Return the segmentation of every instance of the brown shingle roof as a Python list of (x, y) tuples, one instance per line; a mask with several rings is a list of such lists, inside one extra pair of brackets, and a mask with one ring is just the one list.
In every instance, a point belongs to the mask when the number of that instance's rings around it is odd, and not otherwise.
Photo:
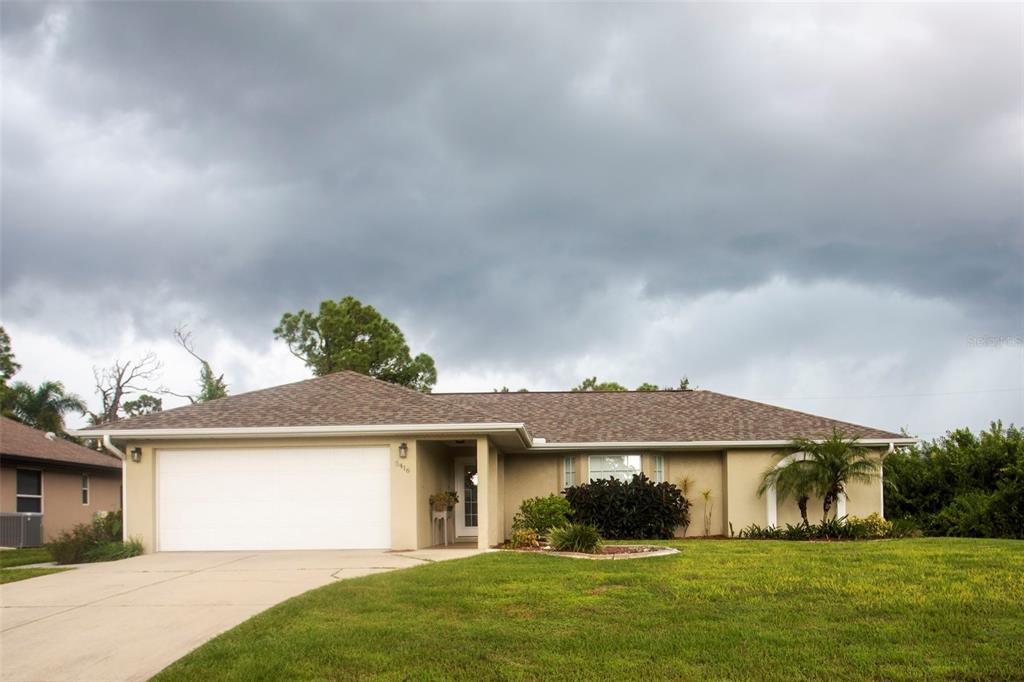
[(587, 442), (668, 442), (789, 440), (795, 437), (815, 438), (830, 435), (834, 428), (862, 438), (901, 438), (896, 434), (707, 391), (609, 392), (559, 392), (424, 394), (349, 371), (344, 371), (322, 377), (179, 408), (96, 427), (101, 430), (146, 429), (281, 427), (409, 424), (479, 424), (499, 422), (525, 423), (531, 436), (543, 438), (552, 443)]
[(666, 442), (790, 440), (796, 437), (816, 438), (832, 435), (834, 426), (849, 436), (864, 438), (902, 438), (896, 434), (704, 390), (689, 391), (621, 392), (557, 392), (434, 394), (433, 398), (448, 402), (469, 405), (496, 415), (504, 421), (524, 421), (531, 436), (557, 443), (590, 442)]
[(43, 432), (10, 419), (0, 417), (0, 454), (7, 456), (17, 456), (41, 460), (116, 469), (122, 468), (120, 460), (112, 456), (92, 450), (60, 438), (50, 440)]
[(290, 384), (235, 395), (204, 403), (181, 407), (94, 427), (103, 430), (195, 428), (223, 428), (462, 423), (481, 423), (499, 421), (472, 407), (456, 402), (435, 400), (432, 396), (350, 371), (336, 373)]

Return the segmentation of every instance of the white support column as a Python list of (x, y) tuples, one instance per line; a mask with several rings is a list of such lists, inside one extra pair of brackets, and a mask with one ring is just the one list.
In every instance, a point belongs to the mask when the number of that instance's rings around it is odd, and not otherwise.
[(491, 508), (491, 499), (495, 492), (491, 488), (491, 469), (490, 450), (487, 437), (479, 437), (477, 441), (477, 478), (478, 542), (478, 548), (482, 550), (490, 549)]

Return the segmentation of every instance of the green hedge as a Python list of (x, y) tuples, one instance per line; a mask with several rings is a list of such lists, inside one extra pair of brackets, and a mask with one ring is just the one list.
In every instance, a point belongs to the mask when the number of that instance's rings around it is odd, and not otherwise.
[(655, 483), (642, 474), (632, 476), (630, 481), (611, 479), (598, 480), (566, 489), (563, 494), (571, 506), (573, 522), (595, 526), (603, 538), (616, 539), (672, 538), (676, 528), (689, 524), (689, 504), (678, 487), (667, 482)]

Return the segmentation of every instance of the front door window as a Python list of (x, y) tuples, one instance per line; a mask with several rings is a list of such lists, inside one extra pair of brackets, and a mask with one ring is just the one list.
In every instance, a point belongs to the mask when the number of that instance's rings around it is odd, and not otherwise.
[(475, 527), (478, 525), (477, 506), (477, 474), (475, 465), (468, 465), (463, 467), (464, 479), (464, 492), (465, 500), (463, 508), (463, 524), (467, 527)]
[(475, 458), (466, 458), (455, 462), (455, 472), (456, 491), (459, 497), (459, 501), (455, 509), (456, 535), (465, 537), (478, 535), (478, 482), (477, 467)]

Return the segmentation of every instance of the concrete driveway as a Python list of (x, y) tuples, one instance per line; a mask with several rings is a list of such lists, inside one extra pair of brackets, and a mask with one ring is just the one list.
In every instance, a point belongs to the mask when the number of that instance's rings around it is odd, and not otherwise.
[(395, 553), (380, 551), (311, 551), (158, 553), (115, 562), (82, 566), (74, 570), (0, 586), (0, 676), (5, 682), (67, 680), (144, 680), (211, 638), (271, 606), (306, 591), (339, 580), (477, 554), (476, 549), (445, 549)]

